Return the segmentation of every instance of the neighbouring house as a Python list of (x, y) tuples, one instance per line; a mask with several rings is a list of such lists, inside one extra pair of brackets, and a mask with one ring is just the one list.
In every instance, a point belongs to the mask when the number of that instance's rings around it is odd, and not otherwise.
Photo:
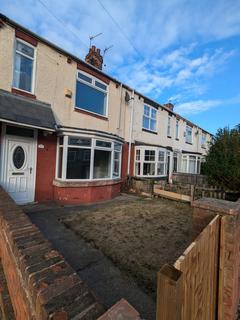
[(99, 49), (92, 45), (84, 61), (35, 34), (3, 15), (0, 15), (0, 107), (1, 151), (0, 183), (16, 202), (20, 204), (36, 201), (54, 201), (71, 204), (88, 203), (109, 199), (117, 195), (127, 177), (161, 178), (170, 179), (173, 171), (179, 172), (200, 173), (201, 162), (207, 151), (207, 143), (211, 138), (210, 134), (174, 112), (172, 104), (160, 105), (117, 80), (102, 72), (103, 58)]

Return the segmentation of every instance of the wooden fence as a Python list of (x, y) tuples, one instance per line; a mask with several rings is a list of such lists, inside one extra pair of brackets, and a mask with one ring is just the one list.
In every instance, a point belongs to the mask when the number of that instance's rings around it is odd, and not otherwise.
[(214, 186), (207, 186), (187, 185), (175, 184), (159, 183), (159, 182), (154, 184), (153, 191), (154, 195), (180, 201), (191, 202), (198, 199), (205, 197), (225, 200), (226, 196), (226, 192), (222, 189), (218, 187)]
[(166, 265), (161, 269), (158, 275), (157, 310), (157, 320), (216, 320), (217, 300), (218, 264), (219, 240), (219, 233), (220, 217), (217, 215), (190, 246), (186, 250), (180, 258), (175, 262), (174, 266)]

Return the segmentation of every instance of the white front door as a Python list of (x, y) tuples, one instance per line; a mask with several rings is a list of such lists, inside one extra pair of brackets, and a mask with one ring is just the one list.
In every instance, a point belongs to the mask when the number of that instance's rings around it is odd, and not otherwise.
[(17, 204), (22, 204), (34, 201), (35, 187), (35, 154), (36, 150), (35, 145), (35, 139), (31, 138), (19, 137), (5, 135), (4, 140), (2, 173), (1, 178), (3, 187), (15, 201)]

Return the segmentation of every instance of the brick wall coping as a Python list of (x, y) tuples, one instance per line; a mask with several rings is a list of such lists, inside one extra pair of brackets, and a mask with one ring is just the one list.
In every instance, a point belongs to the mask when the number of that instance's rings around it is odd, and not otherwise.
[(192, 206), (196, 208), (200, 208), (216, 212), (216, 213), (220, 213), (233, 215), (240, 214), (240, 199), (236, 202), (232, 202), (230, 201), (217, 199), (209, 198), (202, 198), (198, 200), (197, 200), (192, 203)]
[[(49, 241), (45, 239), (43, 235), (40, 231), (30, 220), (24, 212), (14, 202), (1, 187), (0, 189), (0, 258), (6, 278), (14, 310), (19, 320), (34, 319), (42, 320), (53, 319), (59, 320), (76, 319), (88, 320), (96, 319), (105, 312), (104, 308), (97, 300), (91, 291), (83, 282), (77, 274), (64, 259), (62, 255), (52, 247)], [(24, 305), (19, 306), (19, 301), (24, 301)]]
[(70, 181), (63, 181), (56, 179), (53, 181), (53, 185), (58, 187), (69, 188), (73, 188), (90, 187), (107, 186), (111, 185), (115, 185), (120, 183), (123, 181), (120, 179), (107, 180), (95, 181), (89, 181), (83, 182), (85, 181), (80, 182)]

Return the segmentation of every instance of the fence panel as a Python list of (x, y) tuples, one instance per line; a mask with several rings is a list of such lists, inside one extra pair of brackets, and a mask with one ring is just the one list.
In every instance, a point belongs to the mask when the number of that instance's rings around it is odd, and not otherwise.
[[(220, 217), (217, 215), (207, 226), (191, 245), (187, 248), (183, 255), (174, 264), (175, 269), (181, 272), (181, 276), (175, 279), (173, 271), (169, 276), (166, 272), (166, 265), (161, 269), (158, 275), (157, 317), (157, 320), (170, 320), (165, 316), (171, 314), (171, 310), (182, 310), (176, 319), (183, 320), (216, 320), (217, 304), (218, 263), (219, 245), (219, 237)], [(176, 297), (182, 296), (182, 299), (172, 299), (173, 294)], [(179, 291), (172, 293), (172, 287)], [(162, 304), (163, 298), (166, 303)], [(177, 282), (182, 284), (177, 286)], [(163, 283), (164, 276), (165, 278)]]

